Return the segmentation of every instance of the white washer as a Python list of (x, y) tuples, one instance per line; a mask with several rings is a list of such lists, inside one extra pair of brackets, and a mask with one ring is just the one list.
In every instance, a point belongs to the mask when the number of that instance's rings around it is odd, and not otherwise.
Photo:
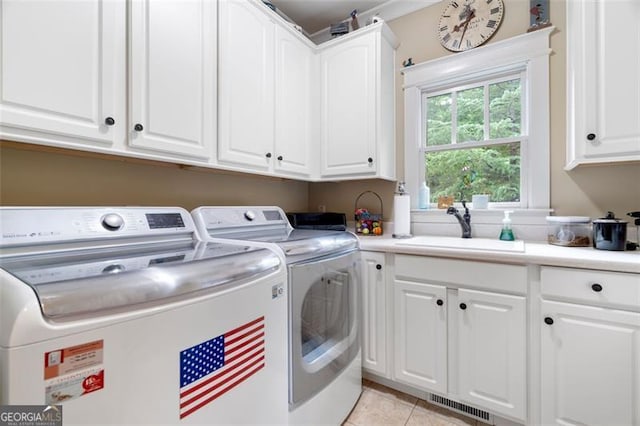
[(339, 424), (343, 422), (356, 403), (361, 393), (361, 365), (358, 316), (360, 291), (358, 240), (351, 232), (338, 231), (300, 230), (291, 227), (284, 213), (279, 207), (200, 207), (191, 212), (202, 239), (207, 237), (220, 241), (234, 241), (244, 244), (259, 244), (279, 250), (287, 263), (289, 288), (289, 424)]
[(189, 424), (286, 423), (288, 417), (287, 390), (287, 340), (286, 273), (281, 258), (269, 250), (255, 247), (198, 242), (190, 214), (181, 208), (4, 208), (0, 209), (0, 405), (60, 405), (65, 425), (115, 424)]

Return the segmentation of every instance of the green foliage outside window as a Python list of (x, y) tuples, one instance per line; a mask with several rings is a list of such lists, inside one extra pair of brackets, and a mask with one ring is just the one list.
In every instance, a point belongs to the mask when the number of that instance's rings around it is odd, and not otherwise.
[[(516, 79), (488, 85), (489, 103), (489, 135), (484, 136), (485, 87), (481, 86), (442, 95), (427, 97), (426, 101), (427, 147), (448, 145), (459, 147), (466, 142), (471, 142), (518, 137), (521, 133), (521, 97), (520, 80)], [(502, 144), (480, 147), (429, 152), (425, 153), (427, 183), (431, 189), (431, 202), (437, 202), (438, 196), (453, 195), (457, 201), (471, 199), (472, 194), (489, 194), (492, 202), (520, 202), (520, 159), (521, 151), (519, 142), (510, 142)], [(452, 115), (455, 108), (456, 114), (456, 129), (452, 129), (453, 124)], [(452, 142), (452, 131), (455, 131), (455, 138)]]

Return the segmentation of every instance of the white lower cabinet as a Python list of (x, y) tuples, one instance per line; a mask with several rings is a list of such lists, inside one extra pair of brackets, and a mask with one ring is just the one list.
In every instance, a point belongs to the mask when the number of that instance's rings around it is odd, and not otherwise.
[(386, 282), (385, 278), (386, 270), (385, 254), (376, 252), (362, 252), (361, 274), (362, 278), (362, 311), (361, 325), (362, 365), (365, 370), (384, 377), (388, 376), (386, 351), (387, 347), (386, 341), (387, 321), (386, 296)]
[(394, 322), (395, 350), (394, 363), (395, 377), (399, 380), (420, 388), (445, 394), (447, 390), (447, 321), (446, 316), (447, 308), (444, 302), (446, 298), (446, 287), (442, 286), (394, 280)]
[(394, 379), (421, 389), (518, 421), (526, 421), (527, 374), (527, 314), (526, 303), (527, 271), (525, 266), (503, 265), (415, 256), (397, 255), (395, 259), (395, 277), (393, 281), (394, 309)]
[(465, 289), (460, 288), (458, 292), (457, 321), (458, 363), (458, 392), (460, 399), (472, 405), (485, 407), (491, 411), (522, 419), (526, 416), (526, 328), (526, 297)]
[(640, 275), (559, 268), (542, 268), (541, 347), (541, 420), (544, 425), (617, 425), (640, 426)]

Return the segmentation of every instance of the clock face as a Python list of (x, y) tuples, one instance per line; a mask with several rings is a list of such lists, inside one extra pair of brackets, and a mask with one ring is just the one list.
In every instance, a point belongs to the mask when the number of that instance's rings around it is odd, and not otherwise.
[(456, 52), (468, 50), (484, 44), (495, 32), (502, 21), (504, 9), (503, 0), (452, 0), (440, 17), (438, 31), (440, 42), (446, 49)]

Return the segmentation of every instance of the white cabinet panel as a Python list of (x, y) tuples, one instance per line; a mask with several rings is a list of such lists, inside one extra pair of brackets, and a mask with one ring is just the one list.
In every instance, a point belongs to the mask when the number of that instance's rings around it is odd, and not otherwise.
[(362, 345), (362, 362), (363, 368), (383, 376), (387, 376), (386, 339), (387, 322), (386, 299), (385, 295), (386, 289), (385, 273), (386, 267), (384, 253), (362, 252), (362, 294), (363, 298), (361, 339)]
[(640, 1), (634, 0), (609, 1), (605, 0), (582, 1), (567, 1), (567, 28), (568, 144), (567, 169), (585, 163), (602, 163), (618, 161), (640, 160), (640, 62), (637, 54), (640, 50)]
[(640, 393), (640, 319), (640, 313), (620, 311), (551, 301), (542, 301), (542, 314), (546, 321), (542, 326), (542, 423), (548, 425), (640, 425), (640, 405), (637, 400)]
[[(126, 126), (125, 105), (125, 38), (126, 10), (124, 1), (77, 0), (58, 2), (4, 0), (0, 3), (1, 31), (0, 113), (3, 138), (47, 143), (52, 134), (71, 144), (80, 144), (108, 147), (123, 140)], [(108, 116), (113, 120), (113, 125), (106, 125)]]
[(312, 85), (312, 79), (315, 75), (315, 55), (313, 50), (306, 44), (283, 28), (276, 27), (276, 38), (275, 109), (275, 129), (274, 170), (309, 176), (311, 169), (312, 125), (312, 113), (311, 108), (312, 102), (316, 102), (311, 93)]
[(376, 123), (375, 119), (376, 105), (376, 33), (370, 33), (327, 48), (321, 54), (321, 85), (322, 91), (321, 102), (322, 108), (321, 113), (322, 175), (375, 174), (376, 153), (375, 149)]
[(361, 177), (374, 177), (395, 180), (395, 50), (398, 44), (396, 39), (386, 25), (375, 24), (320, 46), (320, 77), (321, 103), (320, 116), (321, 154), (320, 177), (330, 179), (353, 179)]
[(447, 336), (446, 287), (441, 286), (395, 280), (394, 285), (394, 361), (395, 379), (424, 389), (443, 393), (447, 392)]
[(238, 164), (260, 170), (268, 170), (273, 157), (274, 135), (274, 23), (258, 8), (263, 6), (244, 1), (222, 0), (219, 4), (219, 108), (218, 158), (221, 162)]
[(451, 309), (457, 309), (459, 366), (459, 391), (460, 399), (471, 404), (485, 407), (497, 413), (501, 413), (512, 417), (524, 419), (526, 415), (526, 297), (500, 294), (464, 289), (459, 289), (458, 294), (458, 306)]
[(216, 5), (209, 1), (198, 0), (168, 1), (137, 0), (131, 3), (131, 32), (130, 79), (131, 85), (130, 108), (130, 146), (135, 147), (208, 159), (215, 141), (216, 86)]

